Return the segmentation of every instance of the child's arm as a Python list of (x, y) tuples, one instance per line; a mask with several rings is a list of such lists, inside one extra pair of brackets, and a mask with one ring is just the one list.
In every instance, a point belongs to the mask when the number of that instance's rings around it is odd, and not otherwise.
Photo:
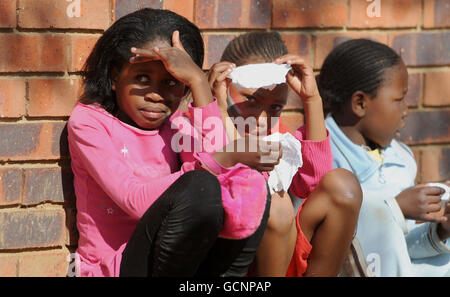
[(275, 63), (280, 64), (285, 63), (291, 65), (292, 69), (286, 76), (287, 83), (300, 97), (304, 108), (305, 114), (306, 138), (307, 140), (320, 141), (327, 138), (322, 104), (322, 100), (319, 94), (313, 70), (303, 59), (296, 55), (289, 54), (275, 60)]
[(290, 190), (294, 195), (300, 198), (306, 199), (315, 188), (324, 175), (329, 171), (333, 169), (333, 156), (332, 154), (329, 136), (320, 141), (309, 140), (306, 136), (307, 132), (307, 127), (305, 124), (296, 131), (295, 136), (301, 143), (301, 147), (303, 163), (303, 166), (299, 168), (291, 183)]
[(295, 55), (289, 54), (275, 60), (275, 63), (280, 64), (285, 63), (291, 65), (292, 69), (286, 76), (286, 80), (288, 84), (299, 96), (302, 102), (305, 112), (305, 125), (296, 131), (295, 137), (301, 142), (302, 148), (303, 165), (294, 177), (290, 189), (295, 196), (303, 198), (307, 198), (312, 191), (321, 179), (328, 171), (332, 169), (332, 153), (328, 134), (326, 129), (322, 105), (322, 100), (319, 93), (314, 75), (313, 70), (303, 59)]
[(211, 68), (208, 75), (209, 84), (213, 94), (217, 99), (219, 107), (220, 108), (225, 128), (229, 141), (232, 141), (240, 137), (231, 119), (228, 114), (228, 105), (227, 101), (228, 97), (228, 90), (231, 80), (227, 77), (237, 65), (229, 62), (224, 61), (214, 64)]
[[(450, 204), (441, 202), (440, 196), (445, 191), (438, 187), (434, 187), (422, 185), (417, 185), (405, 190), (395, 197), (398, 205), (405, 218), (413, 219), (418, 219), (426, 223), (414, 224), (412, 223), (407, 226), (410, 228), (405, 236), (408, 248), (408, 253), (412, 259), (418, 259), (436, 256), (436, 255), (450, 253)], [(432, 214), (442, 209), (441, 208), (444, 203), (444, 212), (441, 214)]]

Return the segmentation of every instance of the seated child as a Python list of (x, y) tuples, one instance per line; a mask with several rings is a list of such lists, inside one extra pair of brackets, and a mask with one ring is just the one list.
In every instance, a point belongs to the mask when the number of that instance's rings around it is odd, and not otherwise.
[[(221, 61), (212, 67), (209, 74), (209, 81), (214, 94), (217, 98), (226, 122), (235, 123), (237, 118), (255, 119), (256, 126), (242, 129), (235, 125), (242, 138), (248, 134), (261, 137), (275, 132), (288, 133), (287, 129), (278, 120), (287, 100), (288, 87), (292, 88), (301, 99), (304, 107), (306, 123), (295, 132), (295, 138), (300, 141), (303, 166), (299, 168), (289, 188), (274, 193), (271, 199), (269, 221), (249, 275), (254, 276), (332, 276), (338, 275), (353, 236), (361, 202), (361, 189), (355, 177), (349, 171), (340, 169), (332, 170), (332, 156), (322, 108), (322, 101), (317, 88), (312, 68), (301, 58), (287, 52), (286, 46), (277, 32), (254, 32), (241, 35), (230, 42), (223, 53)], [(291, 70), (283, 77), (285, 83), (269, 82), (270, 87), (247, 87), (233, 82), (227, 77), (245, 65), (257, 65), (271, 62), (280, 67), (290, 66)], [(296, 214), (287, 190), (289, 189), (295, 196), (306, 199)], [(271, 73), (263, 72), (258, 79), (264, 81)], [(232, 128), (227, 134), (232, 138), (236, 136)]]
[[(441, 210), (440, 196), (443, 192), (442, 188), (423, 185), (414, 185), (417, 169), (413, 153), (405, 144), (395, 138), (398, 131), (404, 127), (408, 109), (404, 98), (408, 88), (408, 75), (406, 67), (400, 56), (387, 46), (370, 40), (360, 39), (348, 41), (336, 47), (325, 60), (318, 79), (319, 90), (324, 101), (330, 105), (331, 112), (326, 119), (326, 125), (329, 130), (333, 155), (333, 164), (335, 168), (345, 168), (353, 172), (361, 183), (363, 194), (363, 200), (357, 227), (357, 237), (368, 265), (369, 272), (376, 276), (444, 276), (450, 267), (450, 214), (448, 202), (443, 216), (435, 216), (430, 213)], [(429, 221), (418, 225), (415, 220)]]
[[(203, 43), (199, 29), (186, 19), (172, 12), (163, 10), (143, 9), (125, 16), (114, 23), (101, 37), (86, 62), (84, 76), (84, 93), (72, 113), (68, 123), (68, 136), (77, 202), (77, 224), (79, 235), (77, 254), (80, 260), (79, 276), (245, 276), (266, 228), (270, 202), (264, 178), (257, 169), (272, 170), (280, 158), (276, 151), (261, 164), (261, 151), (234, 154), (218, 151), (225, 144), (220, 140), (226, 137), (219, 108), (211, 93), (207, 78), (201, 69), (204, 54)], [(193, 133), (192, 138), (203, 145), (199, 151), (189, 149), (180, 152), (174, 142), (181, 130)], [(189, 117), (176, 110), (188, 91), (192, 94), (193, 101), (189, 108)], [(215, 145), (208, 140), (211, 133), (216, 135)], [(176, 124), (181, 118), (186, 126), (182, 128)], [(213, 121), (217, 126), (204, 125)], [(250, 159), (252, 168), (246, 165)]]

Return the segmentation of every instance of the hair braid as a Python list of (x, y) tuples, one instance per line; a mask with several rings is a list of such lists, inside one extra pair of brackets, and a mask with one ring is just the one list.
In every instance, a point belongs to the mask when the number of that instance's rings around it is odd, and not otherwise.
[(396, 65), (401, 59), (399, 55), (391, 48), (383, 44), (366, 39), (355, 39), (343, 43), (336, 47), (327, 57), (324, 62), (318, 78), (318, 85), (320, 94), (325, 103), (329, 104), (333, 111), (339, 110), (351, 97), (357, 91), (362, 91), (373, 97), (377, 95), (377, 90), (383, 81), (383, 76), (385, 69)]
[(263, 59), (267, 62), (271, 62), (277, 58), (287, 54), (287, 49), (279, 33), (274, 31), (270, 32), (265, 32), (257, 31), (240, 35), (231, 41), (225, 49), (221, 58), (221, 61), (227, 61), (235, 63), (238, 66), (244, 64), (247, 59), (251, 57), (258, 57)]

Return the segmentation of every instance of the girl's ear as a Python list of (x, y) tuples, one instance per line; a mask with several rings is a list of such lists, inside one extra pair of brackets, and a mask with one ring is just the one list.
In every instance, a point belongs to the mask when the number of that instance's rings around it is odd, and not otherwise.
[(111, 88), (114, 92), (116, 89), (116, 84), (118, 80), (119, 72), (116, 67), (113, 67), (111, 71)]
[(357, 91), (352, 95), (350, 105), (351, 103), (351, 109), (354, 114), (360, 118), (363, 118), (366, 114), (368, 105), (368, 101), (366, 100), (370, 100), (369, 96), (365, 93), (361, 91)]

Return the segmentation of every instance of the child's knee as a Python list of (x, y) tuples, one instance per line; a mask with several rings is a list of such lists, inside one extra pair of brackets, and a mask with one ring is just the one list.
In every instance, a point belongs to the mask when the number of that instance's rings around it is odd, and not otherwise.
[(286, 192), (282, 197), (277, 193), (272, 196), (271, 200), (270, 213), (267, 226), (267, 229), (281, 236), (284, 236), (290, 233), (291, 229), (295, 227), (295, 212), (289, 196)]
[(223, 222), (224, 211), (221, 196), (221, 188), (218, 179), (210, 173), (205, 171), (196, 170), (188, 172), (183, 175), (183, 181), (182, 186), (187, 193), (183, 196), (185, 201), (180, 201), (178, 207), (184, 208), (183, 212), (190, 212), (191, 216), (195, 218), (196, 221), (206, 224), (212, 224), (221, 226)]
[(362, 202), (362, 192), (361, 187), (359, 182), (352, 172), (342, 168), (338, 168), (330, 171), (323, 177), (319, 185), (322, 189), (322, 190), (326, 191), (331, 198), (334, 204), (339, 207), (348, 209), (359, 212), (360, 207)]

